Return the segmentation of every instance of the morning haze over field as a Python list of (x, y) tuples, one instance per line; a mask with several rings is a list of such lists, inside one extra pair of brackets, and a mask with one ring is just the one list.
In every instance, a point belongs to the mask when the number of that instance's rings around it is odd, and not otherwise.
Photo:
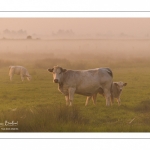
[[(91, 60), (102, 61), (104, 60), (104, 64), (109, 61), (111, 62), (113, 59), (118, 60), (123, 59), (127, 60), (130, 59), (148, 59), (150, 54), (149, 50), (150, 42), (149, 44), (150, 34), (150, 19), (144, 18), (1, 18), (0, 21), (1, 26), (0, 35), (0, 42), (1, 40), (0, 49), (1, 55), (3, 60), (11, 60), (15, 59), (15, 61), (30, 59), (32, 60), (40, 58), (62, 58), (73, 61), (73, 60), (82, 58), (83, 63), (87, 63), (85, 59)], [(99, 67), (96, 65), (102, 65), (97, 63), (94, 67)], [(106, 60), (103, 59), (106, 57)], [(34, 52), (34, 56), (32, 55)], [(91, 62), (93, 65), (95, 64)]]
[(93, 38), (99, 39), (107, 38), (105, 39), (116, 38), (133, 38), (137, 39), (142, 38), (149, 38), (150, 34), (149, 25), (150, 27), (150, 20), (146, 18), (1, 18), (0, 21), (1, 26), (0, 35), (1, 38), (18, 39), (18, 38), (25, 39), (27, 35), (31, 35), (34, 38), (50, 39), (57, 38), (76, 38), (86, 38), (90, 39)]
[[(110, 55), (114, 57), (124, 57), (127, 59), (131, 57), (148, 57), (149, 55), (150, 23), (150, 19), (144, 18), (0, 18), (1, 29), (0, 30), (0, 42), (1, 40), (0, 48), (0, 52), (7, 53), (7, 58), (9, 58), (10, 53), (22, 53), (19, 55), (26, 53), (34, 53), (36, 56), (38, 52), (43, 54), (43, 56), (45, 52), (47, 57), (49, 57), (47, 53), (52, 53), (52, 56), (59, 57), (71, 58), (72, 54), (77, 53), (83, 53), (95, 55), (100, 54), (100, 58), (103, 54)], [(3, 59), (7, 59), (4, 56)]]
[[(104, 132), (128, 132), (132, 131), (139, 132), (150, 131), (150, 120), (149, 116), (150, 108), (150, 24), (150, 18), (0, 18), (0, 77), (1, 86), (0, 89), (0, 124), (6, 121), (10, 122), (13, 120), (19, 124), (16, 131), (25, 132), (67, 132)], [(105, 104), (105, 99), (98, 94), (96, 107), (92, 104), (92, 100), (85, 108), (85, 103), (86, 97), (81, 95), (76, 94), (73, 103), (73, 107), (69, 108), (65, 106), (65, 100), (63, 95), (57, 90), (57, 84), (52, 82), (52, 74), (46, 70), (54, 66), (59, 64), (62, 68), (79, 70), (103, 67), (110, 67), (113, 73), (113, 80), (127, 82), (127, 86), (123, 90), (121, 97), (121, 106), (118, 107), (116, 100), (112, 107), (107, 108)], [(20, 76), (15, 75), (11, 83), (8, 75), (8, 67), (11, 65), (21, 65), (27, 68), (33, 80), (29, 82), (20, 80)], [(11, 111), (15, 109), (17, 111)]]

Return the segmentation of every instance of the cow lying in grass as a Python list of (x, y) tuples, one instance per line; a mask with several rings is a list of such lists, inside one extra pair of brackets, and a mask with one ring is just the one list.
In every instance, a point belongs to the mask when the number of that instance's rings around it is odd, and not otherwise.
[(31, 78), (31, 77), (28, 72), (27, 69), (22, 66), (9, 66), (9, 73), (10, 81), (12, 81), (13, 75), (16, 74), (21, 76), (21, 80), (24, 81), (25, 76), (30, 82)]
[[(127, 85), (128, 84), (123, 82), (119, 81), (121, 82), (114, 82), (112, 83), (111, 92), (111, 102), (114, 102), (114, 99), (117, 99), (118, 105), (122, 105), (121, 104), (120, 96), (123, 89), (123, 87)], [(86, 106), (91, 98), (92, 98), (94, 104), (95, 106), (96, 101), (97, 93), (92, 96), (88, 96), (86, 100), (85, 106)], [(104, 96), (105, 98), (105, 95), (103, 91), (104, 90), (100, 88), (98, 92), (100, 94)]]

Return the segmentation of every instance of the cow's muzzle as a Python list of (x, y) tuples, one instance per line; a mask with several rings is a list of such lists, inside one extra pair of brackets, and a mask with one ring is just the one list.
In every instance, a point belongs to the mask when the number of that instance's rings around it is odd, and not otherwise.
[(54, 79), (54, 82), (57, 83), (58, 83), (58, 79)]

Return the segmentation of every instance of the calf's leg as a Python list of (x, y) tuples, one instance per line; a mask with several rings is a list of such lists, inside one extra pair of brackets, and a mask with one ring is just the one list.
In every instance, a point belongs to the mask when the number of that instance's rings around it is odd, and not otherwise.
[(122, 105), (121, 104), (121, 102), (120, 98), (121, 97), (117, 98), (118, 106)]

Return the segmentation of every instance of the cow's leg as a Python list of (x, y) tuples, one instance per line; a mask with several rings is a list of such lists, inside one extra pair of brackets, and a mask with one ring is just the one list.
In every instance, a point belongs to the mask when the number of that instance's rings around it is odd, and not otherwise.
[(113, 91), (113, 86), (112, 88), (113, 84), (112, 82), (110, 90), (111, 94), (111, 104), (115, 103), (114, 102), (114, 98)]
[(111, 103), (114, 103), (114, 98), (111, 92)]
[(85, 106), (87, 106), (88, 103), (92, 96), (88, 96), (86, 100)]
[(106, 106), (110, 106), (111, 103), (112, 105), (111, 100), (111, 94), (110, 90), (106, 89), (104, 89), (104, 93), (106, 101)]
[(70, 106), (72, 106), (72, 102), (74, 97), (74, 95), (76, 88), (69, 88), (69, 96)]
[(97, 93), (92, 96), (93, 103), (95, 106), (96, 103)]
[(10, 77), (10, 81), (12, 81), (13, 75), (9, 75)]
[(67, 96), (69, 95), (65, 96), (66, 104), (67, 107), (69, 104), (69, 96)]
[(21, 75), (21, 80), (24, 81), (24, 76)]
[(14, 69), (12, 68), (10, 68), (9, 73), (10, 80), (11, 82), (14, 74)]

